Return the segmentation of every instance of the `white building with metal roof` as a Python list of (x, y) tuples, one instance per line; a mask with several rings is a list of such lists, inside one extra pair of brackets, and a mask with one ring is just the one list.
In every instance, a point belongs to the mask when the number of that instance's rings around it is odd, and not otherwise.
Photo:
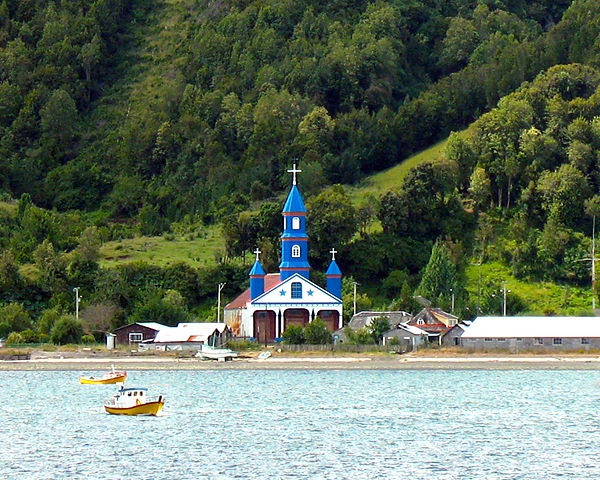
[(464, 348), (477, 350), (492, 349), (506, 349), (511, 351), (548, 349), (553, 350), (587, 350), (600, 348), (600, 317), (545, 317), (539, 316), (507, 317), (499, 316), (497, 317), (477, 317), (461, 336), (461, 342)]

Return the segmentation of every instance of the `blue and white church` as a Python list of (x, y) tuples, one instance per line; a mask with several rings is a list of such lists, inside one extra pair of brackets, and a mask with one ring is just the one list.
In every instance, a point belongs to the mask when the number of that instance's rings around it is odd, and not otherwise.
[(249, 273), (251, 287), (226, 306), (224, 310), (224, 320), (237, 336), (256, 338), (259, 342), (271, 342), (280, 337), (289, 325), (305, 326), (319, 316), (332, 332), (342, 327), (342, 311), (341, 288), (342, 274), (335, 260), (336, 249), (331, 249), (332, 259), (326, 274), (327, 280), (326, 290), (310, 281), (310, 267), (308, 259), (308, 247), (309, 239), (306, 233), (306, 210), (301, 193), (298, 188), (296, 174), (302, 172), (295, 166), (287, 172), (292, 173), (292, 185), (283, 208), (283, 233), (281, 237), (281, 261), (278, 273), (266, 274), (260, 262), (260, 251), (255, 249), (256, 259)]

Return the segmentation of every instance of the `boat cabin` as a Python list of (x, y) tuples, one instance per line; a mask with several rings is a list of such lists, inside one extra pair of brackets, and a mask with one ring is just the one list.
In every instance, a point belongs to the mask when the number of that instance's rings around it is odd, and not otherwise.
[(111, 399), (110, 403), (113, 405), (121, 406), (125, 407), (147, 402), (147, 388), (121, 388)]

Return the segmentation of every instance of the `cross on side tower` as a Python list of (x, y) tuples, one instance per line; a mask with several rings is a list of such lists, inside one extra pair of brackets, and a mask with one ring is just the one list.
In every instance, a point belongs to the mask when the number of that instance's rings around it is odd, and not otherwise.
[(257, 248), (256, 249), (253, 253), (256, 255), (256, 261), (259, 261), (259, 254), (263, 253)]
[(332, 248), (332, 249), (329, 253), (333, 254), (332, 255), (332, 261), (335, 261), (335, 254), (339, 252), (334, 249), (336, 248)]
[(296, 164), (294, 163), (292, 169), (287, 170), (288, 173), (292, 173), (293, 175), (293, 185), (295, 185), (297, 184), (296, 173), (300, 173), (303, 171), (301, 170), (296, 168)]

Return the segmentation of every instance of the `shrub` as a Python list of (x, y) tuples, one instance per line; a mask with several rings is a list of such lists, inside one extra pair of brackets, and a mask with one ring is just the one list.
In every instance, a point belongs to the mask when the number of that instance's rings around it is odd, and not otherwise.
[(252, 342), (248, 340), (228, 340), (226, 343), (226, 347), (236, 351), (245, 350), (255, 350), (262, 349), (262, 346), (256, 342)]
[(37, 333), (30, 329), (28, 329), (21, 332), (19, 333), (22, 337), (23, 341), (22, 343), (36, 343), (40, 342), (38, 333)]
[(7, 344), (12, 345), (25, 343), (23, 337), (20, 332), (13, 332), (8, 335), (6, 342)]
[(81, 339), (82, 343), (87, 344), (91, 344), (96, 342), (95, 336), (87, 334), (85, 335), (83, 335)]
[(52, 329), (50, 335), (50, 341), (54, 344), (58, 345), (73, 344), (77, 344), (81, 342), (83, 332), (83, 328), (80, 322), (74, 318), (69, 316), (65, 316), (58, 320)]
[(301, 344), (305, 343), (305, 340), (303, 328), (301, 326), (292, 324), (283, 332), (282, 336), (285, 343), (290, 344)]
[(331, 332), (329, 332), (325, 324), (320, 317), (317, 317), (304, 328), (304, 336), (306, 343), (311, 344), (331, 344), (333, 340)]

